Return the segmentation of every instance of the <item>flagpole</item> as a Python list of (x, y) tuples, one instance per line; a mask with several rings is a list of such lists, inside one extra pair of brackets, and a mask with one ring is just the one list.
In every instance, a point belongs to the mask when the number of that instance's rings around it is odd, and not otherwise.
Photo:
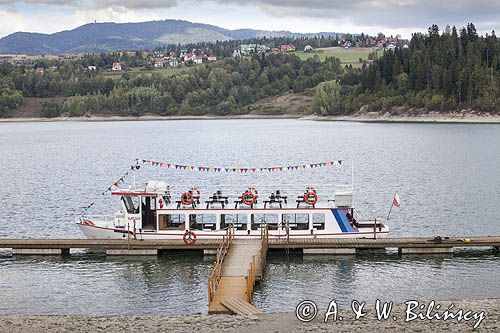
[(390, 217), (390, 215), (392, 211), (392, 209), (394, 205), (394, 198), (395, 198), (397, 194), (397, 190), (394, 196), (393, 195), (393, 200), (392, 200), (390, 209), (386, 220), (388, 221)]
[(392, 203), (388, 214), (386, 220), (388, 221), (393, 207), (394, 205), (394, 203)]

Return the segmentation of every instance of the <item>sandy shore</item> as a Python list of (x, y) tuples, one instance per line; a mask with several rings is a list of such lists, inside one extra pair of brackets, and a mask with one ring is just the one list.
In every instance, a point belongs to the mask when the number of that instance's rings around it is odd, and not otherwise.
[(500, 123), (500, 115), (480, 115), (471, 113), (457, 114), (446, 114), (432, 113), (411, 116), (397, 116), (385, 114), (373, 113), (363, 114), (348, 116), (325, 116), (327, 117), (313, 115), (300, 118), (303, 120), (330, 121), (364, 122), (379, 123), (464, 123), (487, 124), (496, 124)]
[[(367, 315), (355, 322), (353, 312), (345, 309), (339, 311), (338, 315), (343, 317), (342, 321), (333, 321), (331, 316), (328, 322), (323, 322), (325, 309), (320, 309), (318, 316), (310, 322), (301, 322), (296, 318), (294, 313), (278, 313), (247, 317), (226, 315), (199, 315), (168, 317), (146, 316), (121, 316), (103, 317), (28, 315), (0, 315), (0, 331), (5, 332), (19, 333), (42, 332), (142, 332), (293, 332), (372, 332), (377, 330), (383, 332), (459, 332), (472, 331), (477, 319), (459, 322), (455, 319), (441, 320), (423, 320), (417, 319), (409, 322), (405, 322), (407, 306), (403, 304), (396, 305), (393, 310), (389, 319), (380, 321), (376, 320), (373, 304), (367, 304), (365, 307)], [(454, 304), (452, 310), (456, 312), (460, 309), (477, 313), (484, 311), (484, 319), (480, 322), (477, 331), (484, 332), (500, 332), (500, 299), (494, 299), (469, 301), (445, 301), (435, 303), (441, 305), (440, 313), (449, 308), (450, 304)], [(428, 305), (429, 301), (420, 303)], [(427, 310), (421, 310), (423, 314)]]
[(20, 117), (4, 118), (0, 118), (0, 122), (53, 122), (76, 121), (92, 122), (115, 121), (154, 121), (159, 120), (163, 121), (176, 120), (207, 120), (230, 119), (297, 119), (302, 117), (299, 115), (288, 114), (280, 115), (260, 115), (249, 114), (245, 115), (221, 116), (167, 116), (147, 115), (138, 117), (104, 116), (80, 117), (67, 117), (45, 118), (26, 118)]
[(295, 119), (317, 121), (334, 121), (357, 122), (382, 123), (462, 123), (485, 124), (500, 124), (500, 115), (493, 115), (469, 113), (449, 114), (441, 114), (434, 112), (412, 116), (397, 116), (386, 114), (372, 113), (360, 114), (348, 116), (323, 116), (311, 115), (305, 116), (297, 114), (267, 115), (249, 114), (243, 115), (221, 116), (166, 116), (148, 115), (137, 117), (105, 116), (79, 117), (36, 118), (25, 118), (21, 117), (15, 118), (0, 118), (0, 123), (5, 122), (50, 122), (73, 121), (97, 122), (108, 121), (153, 121), (160, 120), (164, 121), (173, 120), (207, 120), (230, 119)]

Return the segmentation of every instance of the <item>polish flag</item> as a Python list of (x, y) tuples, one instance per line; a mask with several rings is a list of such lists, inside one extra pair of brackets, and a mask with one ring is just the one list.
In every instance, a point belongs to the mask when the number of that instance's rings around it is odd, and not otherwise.
[(394, 196), (392, 204), (397, 207), (400, 207), (400, 200), (398, 192), (396, 192), (395, 196)]

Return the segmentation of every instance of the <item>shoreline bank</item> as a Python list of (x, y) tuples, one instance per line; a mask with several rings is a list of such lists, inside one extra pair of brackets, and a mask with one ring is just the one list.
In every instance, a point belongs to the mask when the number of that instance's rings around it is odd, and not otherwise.
[[(7, 332), (59, 332), (64, 331), (87, 332), (115, 332), (134, 331), (217, 332), (320, 332), (337, 332), (341, 331), (370, 332), (377, 330), (392, 332), (410, 331), (414, 332), (437, 331), (457, 332), (472, 331), (477, 319), (462, 320), (452, 319), (416, 319), (405, 322), (407, 308), (405, 304), (395, 305), (387, 320), (377, 320), (373, 304), (367, 303), (365, 307), (366, 315), (358, 320), (354, 320), (353, 310), (341, 308), (338, 313), (338, 320), (334, 322), (330, 316), (328, 322), (324, 322), (326, 308), (320, 309), (316, 318), (309, 322), (302, 322), (297, 319), (294, 312), (280, 313), (267, 313), (256, 316), (218, 315), (195, 315), (164, 317), (158, 316), (83, 316), (61, 315), (0, 315), (0, 326)], [(478, 330), (482, 332), (497, 332), (500, 328), (500, 299), (444, 301), (435, 302), (441, 306), (438, 311), (435, 307), (432, 313), (438, 312), (442, 313), (453, 304), (450, 311), (456, 313), (460, 310), (476, 313), (484, 312), (484, 319), (478, 324)], [(419, 312), (424, 314), (427, 310), (423, 309)], [(428, 306), (429, 302), (419, 303)]]
[(472, 114), (458, 115), (449, 115), (431, 114), (412, 116), (398, 116), (382, 114), (366, 114), (346, 116), (329, 116), (307, 115), (291, 114), (271, 115), (247, 114), (245, 115), (213, 116), (166, 116), (148, 115), (136, 117), (112, 116), (70, 117), (42, 118), (25, 118), (21, 117), (5, 118), (0, 118), (0, 123), (29, 122), (104, 122), (127, 121), (161, 121), (184, 120), (220, 120), (243, 119), (293, 119), (309, 121), (330, 121), (349, 122), (372, 123), (429, 123), (452, 124), (500, 124), (500, 115), (476, 115)]
[(204, 120), (249, 119), (299, 119), (303, 116), (299, 115), (288, 114), (280, 115), (255, 115), (250, 114), (246, 115), (218, 116), (165, 116), (147, 115), (135, 117), (135, 116), (126, 117), (122, 116), (103, 116), (81, 117), (66, 117), (44, 118), (26, 118), (20, 117), (4, 118), (0, 118), (0, 123), (19, 122), (95, 122), (131, 121), (160, 121), (183, 120)]
[(327, 121), (339, 121), (352, 122), (375, 123), (424, 123), (461, 124), (459, 123), (468, 124), (500, 124), (500, 115), (477, 115), (473, 114), (455, 115), (427, 114), (412, 116), (405, 115), (401, 116), (388, 115), (384, 114), (360, 114), (362, 115), (340, 116), (320, 116), (314, 115), (301, 117), (300, 120)]

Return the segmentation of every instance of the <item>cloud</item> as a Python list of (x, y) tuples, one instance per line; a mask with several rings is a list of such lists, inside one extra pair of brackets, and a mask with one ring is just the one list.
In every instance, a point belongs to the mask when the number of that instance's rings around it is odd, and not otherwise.
[(87, 1), (81, 0), (24, 0), (20, 1), (10, 0), (0, 0), (0, 5), (6, 5), (13, 6), (21, 4), (30, 5), (39, 5), (56, 6), (73, 7), (81, 9), (88, 8), (98, 9), (111, 8), (116, 8), (118, 7), (130, 9), (147, 9), (170, 8), (174, 7), (178, 4), (176, 0), (91, 0)]
[(443, 29), (447, 24), (461, 27), (470, 22), (475, 23), (481, 33), (500, 29), (500, 1), (482, 0), (456, 0), (452, 3), (432, 0), (252, 0), (76, 0), (0, 0), (0, 36), (17, 31), (32, 31), (48, 33), (74, 28), (80, 25), (94, 21), (103, 22), (134, 22), (167, 19), (181, 19), (212, 24), (231, 29), (244, 28), (252, 28), (270, 30), (288, 30), (296, 32), (319, 32), (323, 31), (376, 33), (381, 31), (387, 34), (401, 34), (408, 38), (414, 31), (424, 31), (432, 24), (437, 24)]
[(189, 0), (47, 0), (0, 0), (0, 5), (15, 7), (20, 4), (32, 6), (38, 6), (71, 7), (77, 10), (127, 9), (131, 10), (168, 9), (181, 6), (196, 11), (197, 7), (210, 4), (217, 4), (221, 6), (237, 6), (243, 8), (257, 8), (271, 16), (278, 17), (296, 17), (329, 19), (337, 22), (341, 21), (364, 26), (383, 26), (397, 28), (420, 27), (424, 28), (429, 25), (435, 23), (442, 25), (447, 24), (455, 24), (462, 25), (471, 21), (478, 23), (483, 22), (500, 22), (500, 0), (455, 0), (451, 3), (446, 1), (426, 0), (277, 0)]
[(104, 8), (99, 10), (85, 9), (78, 9), (68, 12), (58, 7), (50, 11), (42, 10), (38, 10), (28, 13), (18, 10), (3, 10), (0, 8), (0, 38), (17, 31), (31, 32), (50, 33), (71, 29), (97, 20), (99, 22), (136, 22), (165, 19), (163, 14), (153, 10), (147, 10), (143, 9), (137, 10), (120, 7), (118, 8)]
[[(317, 18), (328, 18), (334, 20), (348, 20), (355, 24), (366, 26), (382, 26), (399, 28), (420, 26), (425, 27), (433, 23), (444, 24), (463, 24), (469, 22), (494, 22), (500, 20), (500, 2), (493, 0), (455, 0), (451, 3), (446, 1), (426, 0), (328, 0), (255, 0), (250, 3), (260, 8), (273, 16), (297, 16)], [(222, 4), (239, 4), (243, 6), (250, 4), (245, 0), (216, 0)]]

